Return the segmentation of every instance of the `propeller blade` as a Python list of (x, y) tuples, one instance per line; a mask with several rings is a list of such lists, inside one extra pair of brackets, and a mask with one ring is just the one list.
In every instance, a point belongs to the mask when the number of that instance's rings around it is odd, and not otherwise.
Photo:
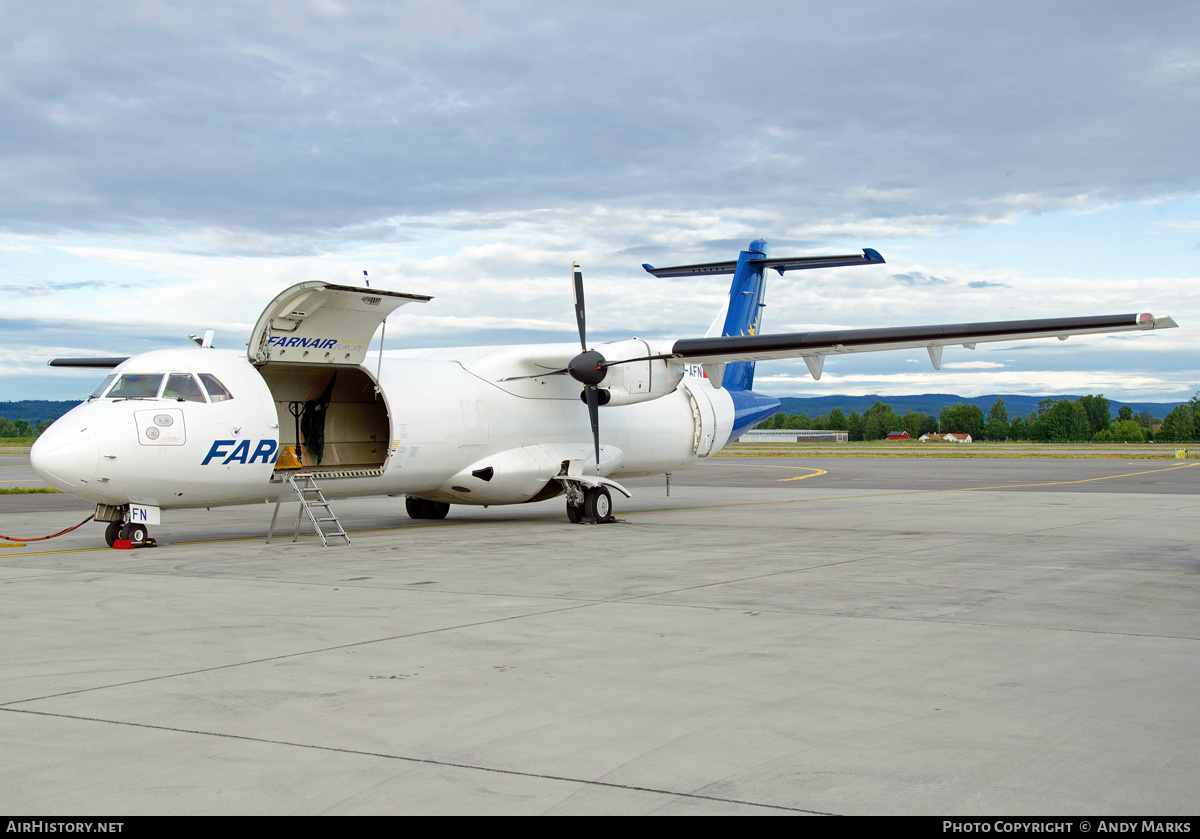
[(599, 449), (600, 445), (599, 440), (598, 414), (599, 402), (598, 387), (594, 384), (590, 384), (585, 387), (585, 393), (593, 435), (597, 468), (599, 471)]
[(601, 364), (601, 368), (606, 370), (611, 367), (624, 364), (631, 363), (661, 360), (673, 360), (679, 357), (674, 354), (657, 354), (659, 355), (643, 356), (634, 358), (622, 359), (611, 361), (605, 361)]
[(568, 363), (567, 372), (577, 381), (585, 385), (583, 395), (588, 407), (589, 416), (593, 437), (597, 468), (599, 473), (599, 410), (600, 400), (598, 384), (606, 377), (605, 358), (598, 352), (588, 350), (586, 340), (586, 325), (583, 280), (582, 272), (578, 263), (574, 261), (572, 265), (574, 302), (582, 352)]
[(550, 371), (543, 373), (521, 376), (509, 377), (499, 380), (501, 382), (507, 382), (530, 379), (536, 379), (559, 375), (564, 375), (569, 373), (568, 368), (561, 368), (561, 369)]
[(572, 262), (574, 304), (582, 351), (587, 351), (586, 336), (585, 308), (582, 272), (578, 263)]

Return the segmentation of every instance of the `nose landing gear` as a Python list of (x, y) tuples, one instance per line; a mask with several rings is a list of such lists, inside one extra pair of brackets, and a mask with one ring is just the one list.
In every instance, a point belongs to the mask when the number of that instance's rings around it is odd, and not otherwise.
[[(108, 547), (155, 547), (155, 541), (149, 537), (148, 530), (145, 525), (116, 521), (108, 523), (105, 532), (105, 540)], [(125, 542), (129, 545), (118, 545), (117, 542)]]

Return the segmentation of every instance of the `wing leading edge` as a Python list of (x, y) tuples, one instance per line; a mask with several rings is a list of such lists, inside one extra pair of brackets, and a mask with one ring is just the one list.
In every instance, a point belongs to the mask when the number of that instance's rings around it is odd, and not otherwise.
[(852, 329), (744, 336), (713, 337), (676, 340), (670, 352), (671, 357), (693, 363), (705, 364), (801, 357), (805, 359), (815, 379), (820, 377), (821, 364), (827, 355), (927, 347), (935, 368), (940, 368), (942, 347), (959, 343), (972, 349), (976, 343), (1056, 337), (1064, 341), (1068, 336), (1150, 330), (1178, 327), (1171, 317), (1155, 317), (1148, 313), (1112, 315), (860, 329)]

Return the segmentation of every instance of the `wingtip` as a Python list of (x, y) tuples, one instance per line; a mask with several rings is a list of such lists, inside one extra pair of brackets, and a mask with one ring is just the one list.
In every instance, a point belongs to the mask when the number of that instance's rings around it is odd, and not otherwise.
[(1169, 328), (1178, 328), (1177, 322), (1170, 316), (1155, 316), (1151, 313), (1147, 312), (1140, 312), (1135, 317), (1135, 325), (1140, 328), (1147, 330)]
[(863, 253), (868, 262), (873, 263), (885, 263), (886, 261), (878, 251), (872, 248), (864, 248)]

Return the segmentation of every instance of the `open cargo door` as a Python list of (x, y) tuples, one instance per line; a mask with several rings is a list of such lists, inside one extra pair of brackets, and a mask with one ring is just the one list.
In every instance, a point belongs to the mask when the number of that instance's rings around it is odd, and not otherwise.
[(282, 447), (285, 451), (276, 462), (276, 473), (302, 467), (328, 478), (356, 478), (382, 475), (390, 452), (391, 422), (386, 398), (364, 363), (372, 336), (387, 316), (408, 302), (428, 302), (427, 296), (310, 281), (292, 286), (276, 297), (259, 316), (248, 346), (248, 355), (267, 385), (275, 405)]
[(271, 362), (345, 366), (357, 366), (365, 361), (369, 343), (377, 328), (392, 311), (409, 302), (428, 302), (429, 296), (329, 284), (319, 281), (309, 281), (292, 286), (280, 294), (266, 307), (256, 323), (248, 347), (249, 361), (260, 367)]

